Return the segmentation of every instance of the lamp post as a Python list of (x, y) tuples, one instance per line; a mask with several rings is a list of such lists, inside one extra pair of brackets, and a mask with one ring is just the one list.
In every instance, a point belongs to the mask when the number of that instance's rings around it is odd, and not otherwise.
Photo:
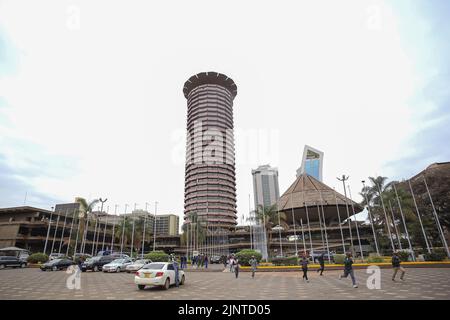
[(131, 244), (130, 257), (133, 258), (133, 253), (134, 241), (135, 223), (135, 219), (134, 214), (136, 214), (137, 203), (134, 204), (134, 209), (132, 214), (131, 217), (133, 221), (132, 222), (132, 233)]
[(145, 205), (145, 209), (144, 222), (143, 229), (142, 244), (142, 248), (141, 253), (143, 259), (144, 256), (145, 238), (146, 227), (147, 221), (147, 208), (149, 203), (146, 202)]
[(349, 230), (351, 244), (350, 249), (353, 255), (354, 255), (354, 249), (353, 238), (351, 228), (351, 223), (349, 210), (348, 206), (346, 189), (345, 182), (350, 177), (343, 175), (342, 174), (342, 178), (336, 178), (340, 181), (342, 181), (344, 190), (345, 202), (348, 220)]
[(125, 204), (124, 218), (123, 223), (122, 229), (121, 246), (121, 252), (120, 252), (122, 256), (123, 251), (124, 239), (124, 235), (126, 219), (126, 213), (128, 205), (129, 204)]

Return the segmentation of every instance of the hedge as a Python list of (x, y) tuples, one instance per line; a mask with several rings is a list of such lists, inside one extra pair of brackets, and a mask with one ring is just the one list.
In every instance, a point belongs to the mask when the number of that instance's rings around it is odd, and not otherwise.
[(342, 264), (344, 263), (345, 255), (346, 254), (335, 254), (334, 257), (334, 262), (337, 264)]
[(433, 250), (433, 252), (425, 254), (424, 257), (426, 261), (443, 261), (446, 257), (447, 255), (444, 249), (437, 249)]
[(153, 262), (168, 262), (169, 260), (169, 255), (163, 251), (154, 251), (144, 255), (144, 256), (145, 259), (149, 259)]
[(384, 258), (381, 256), (376, 255), (372, 255), (368, 257), (368, 262), (371, 263), (382, 263), (384, 262)]
[(296, 256), (290, 256), (292, 257), (275, 258), (271, 259), (271, 261), (274, 265), (279, 266), (294, 266), (298, 265), (298, 257)]
[(249, 264), (249, 260), (254, 256), (257, 261), (260, 262), (262, 258), (262, 254), (254, 250), (248, 249), (244, 249), (235, 254), (238, 260), (239, 260), (239, 264), (243, 266), (248, 266)]
[(31, 263), (44, 263), (48, 261), (49, 257), (44, 253), (33, 253), (35, 254), (31, 254), (27, 259), (28, 262)]

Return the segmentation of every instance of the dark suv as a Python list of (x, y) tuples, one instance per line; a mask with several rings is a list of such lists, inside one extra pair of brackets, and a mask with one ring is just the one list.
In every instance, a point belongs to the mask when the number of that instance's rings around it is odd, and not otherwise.
[(100, 271), (101, 271), (103, 266), (111, 262), (116, 259), (121, 258), (128, 258), (128, 255), (122, 254), (109, 254), (111, 255), (97, 256), (91, 258), (82, 264), (81, 267), (82, 272), (84, 272), (88, 270), (91, 270), (95, 272)]
[(14, 267), (19, 267), (23, 268), (27, 266), (27, 263), (24, 261), (16, 257), (12, 256), (0, 256), (0, 269), (2, 269), (6, 267), (11, 267), (16, 268)]

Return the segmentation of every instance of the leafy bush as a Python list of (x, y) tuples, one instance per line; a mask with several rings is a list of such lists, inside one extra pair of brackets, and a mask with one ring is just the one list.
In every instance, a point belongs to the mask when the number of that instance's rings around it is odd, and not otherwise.
[(279, 266), (294, 266), (298, 265), (298, 257), (296, 256), (290, 256), (292, 257), (280, 258), (272, 258), (271, 261), (274, 265)]
[(427, 252), (424, 257), (426, 261), (443, 261), (446, 257), (447, 256), (445, 251), (442, 249), (434, 249), (432, 253), (428, 254)]
[(406, 262), (409, 260), (410, 253), (408, 251), (402, 250), (404, 251), (400, 251), (399, 250), (398, 255), (401, 261)]
[(44, 263), (48, 261), (49, 257), (44, 253), (33, 253), (35, 254), (31, 254), (27, 259), (28, 262), (31, 263)]
[(335, 254), (334, 256), (334, 260), (336, 264), (342, 264), (344, 263), (345, 255), (346, 254)]
[(243, 249), (236, 254), (237, 259), (239, 260), (239, 264), (243, 266), (247, 266), (249, 265), (249, 261), (253, 255), (255, 258), (258, 262), (261, 261), (262, 257), (261, 253), (258, 252), (254, 250), (248, 249)]
[(371, 263), (382, 263), (384, 262), (384, 258), (381, 256), (376, 255), (372, 255), (368, 257), (368, 262)]
[(154, 262), (168, 262), (169, 260), (169, 255), (167, 254), (163, 251), (154, 251), (149, 253), (144, 256), (145, 259), (149, 259)]

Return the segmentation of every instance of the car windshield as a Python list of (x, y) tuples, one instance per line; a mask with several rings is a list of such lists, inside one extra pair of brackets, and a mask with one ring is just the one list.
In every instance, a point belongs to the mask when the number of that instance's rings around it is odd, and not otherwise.
[(149, 269), (156, 270), (161, 269), (163, 268), (165, 264), (161, 263), (151, 263), (149, 264), (148, 264), (144, 266), (143, 265), (143, 269)]
[(101, 257), (95, 257), (91, 258), (88, 258), (87, 262), (92, 262), (99, 261)]
[(125, 259), (116, 259), (112, 261), (112, 263), (116, 263), (121, 264), (119, 263), (124, 263)]

